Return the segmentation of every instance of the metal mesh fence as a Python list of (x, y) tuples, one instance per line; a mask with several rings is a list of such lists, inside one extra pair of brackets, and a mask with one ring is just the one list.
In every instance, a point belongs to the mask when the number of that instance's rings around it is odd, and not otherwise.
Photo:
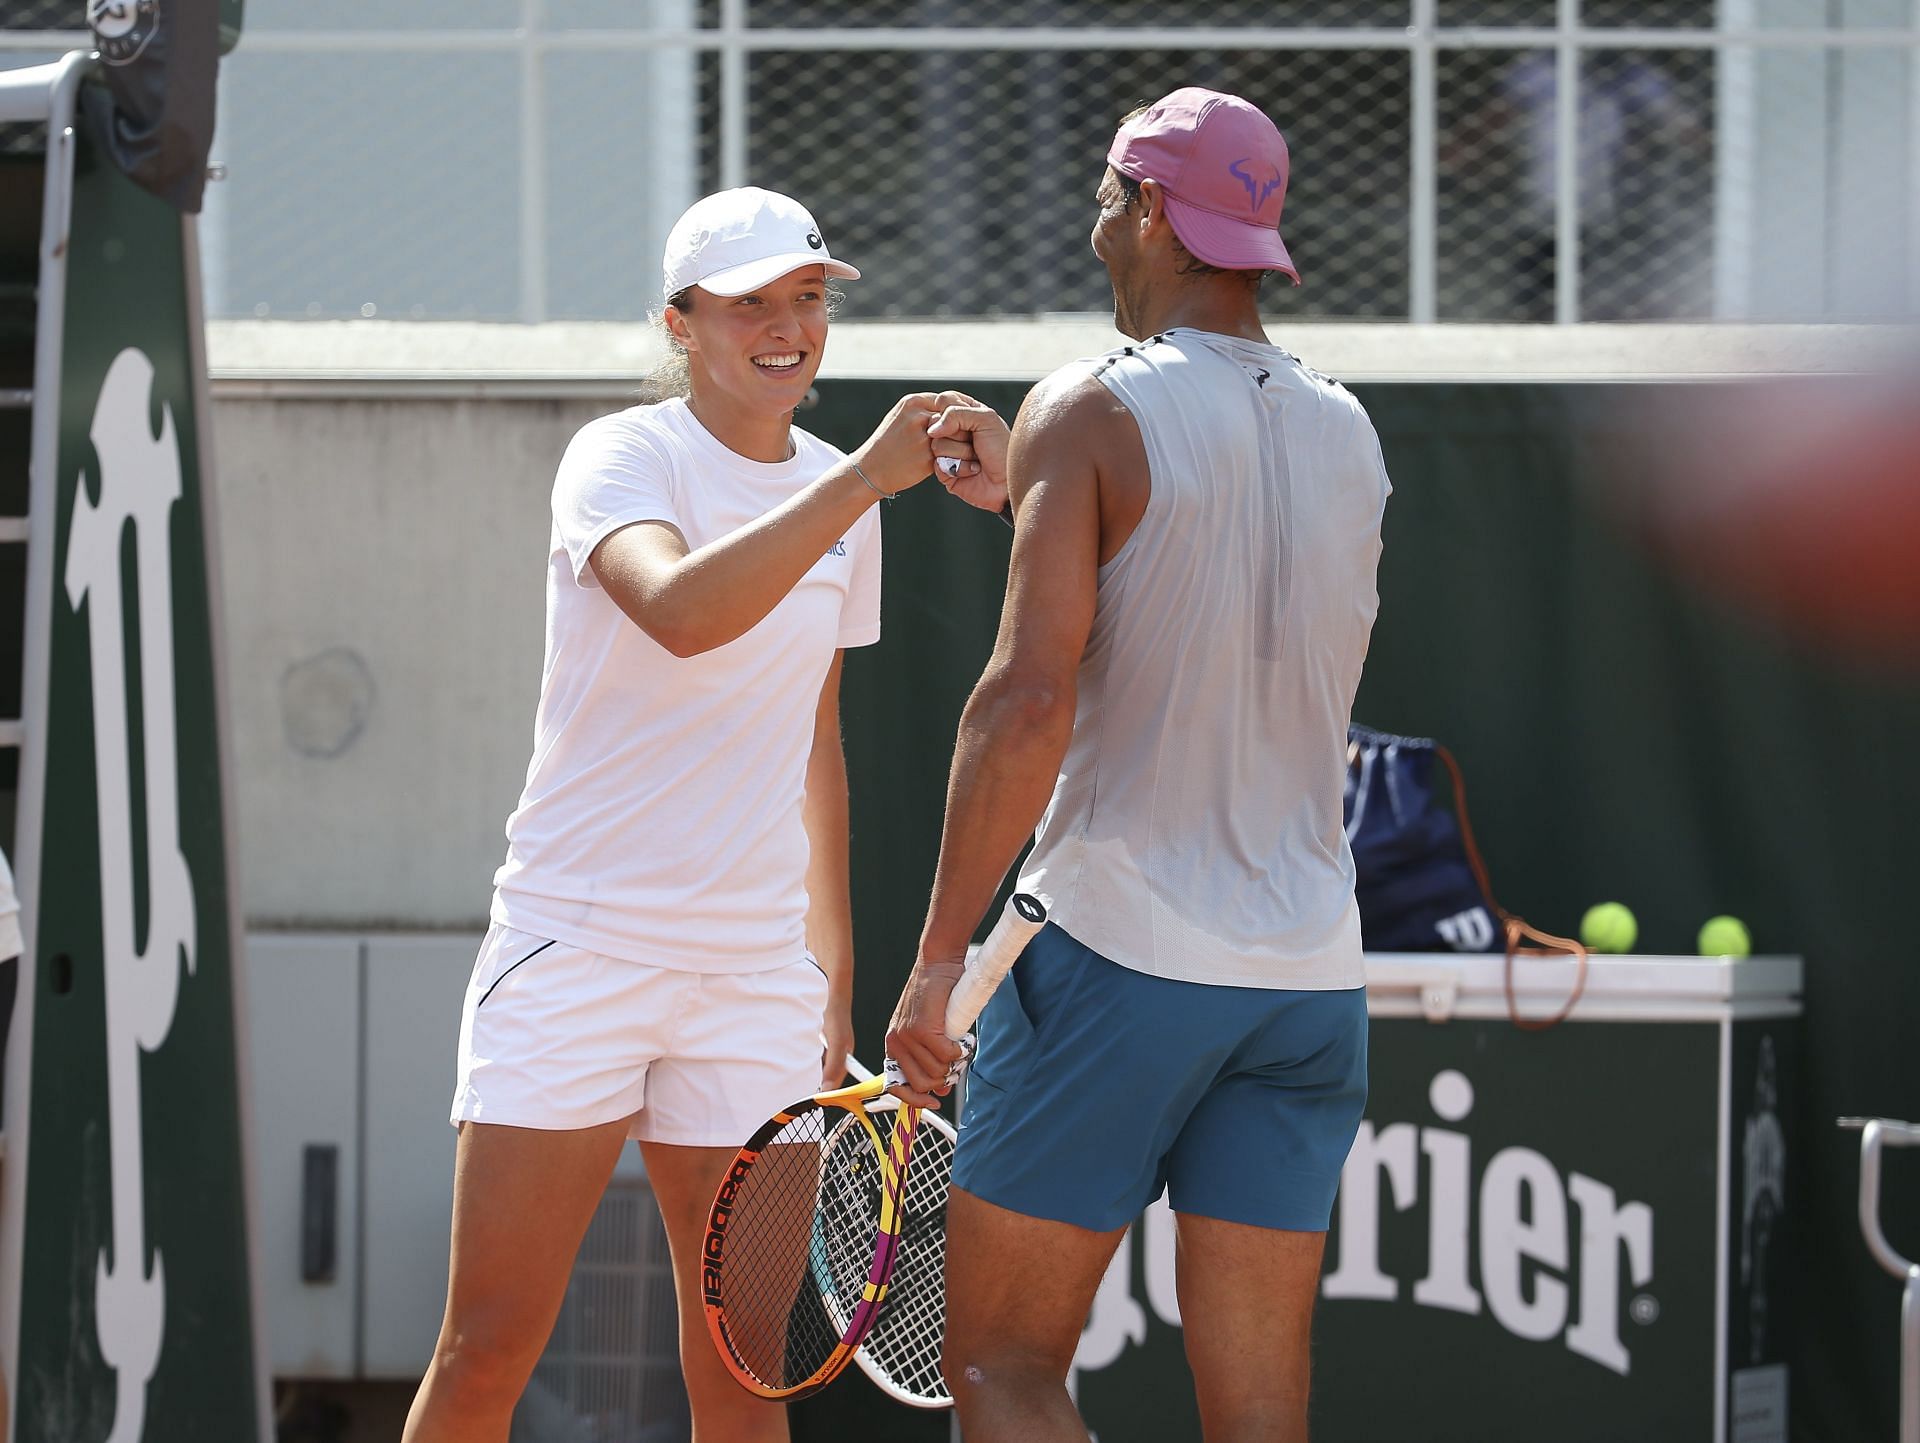
[[(208, 278), (218, 313), (289, 317), (511, 318), (519, 312), (520, 173), (514, 109), (497, 103), (519, 83), (511, 55), (266, 53), (223, 67), (223, 114), (215, 153), (234, 179), (210, 188), (214, 219), (225, 234), (216, 254), (222, 273)], [(238, 123), (250, 115), (298, 116), (302, 130)], [(441, 113), (439, 123), (423, 124), (417, 110), (426, 96)]]
[(1551, 27), (1556, 22), (1556, 0), (1438, 0), (1438, 20), (1442, 25), (1464, 27)]
[(827, 24), (844, 28), (950, 27), (986, 28), (1151, 29), (1328, 26), (1403, 26), (1410, 22), (1411, 0), (823, 0), (752, 0), (748, 23), (759, 28), (812, 27)]
[(1637, 28), (1713, 27), (1718, 19), (1715, 0), (1583, 0), (1581, 14), (1582, 23), (1594, 26), (1631, 26)]
[(1582, 312), (1591, 319), (1645, 320), (1702, 317), (1711, 313), (1712, 153), (1714, 82), (1712, 58), (1697, 51), (1658, 52), (1612, 51), (1582, 56), (1581, 95), (1582, 241), (1580, 293), (1589, 299)]
[[(1287, 135), (1295, 163), (1283, 226), (1305, 284), (1266, 290), (1274, 312), (1315, 319), (1485, 321), (1882, 318), (1912, 310), (1920, 287), (1920, 4), (1913, 0), (709, 0), (252, 0), (242, 47), (224, 62), (217, 159), (231, 178), (211, 188), (202, 236), (213, 313), (238, 316), (633, 320), (658, 303), (657, 256), (671, 220), (698, 195), (729, 184), (758, 183), (798, 195), (869, 278), (846, 289), (849, 318), (1103, 312), (1109, 288), (1087, 245), (1103, 150), (1122, 113), (1183, 83), (1234, 91), (1265, 107)], [(0, 28), (0, 65), (25, 62), (25, 24), (79, 24), (81, 0), (8, 0)]]
[(602, 1197), (576, 1257), (558, 1318), (531, 1380), (515, 1412), (509, 1436), (516, 1443), (683, 1443), (689, 1436), (689, 1412), (679, 1364), (673, 1278), (664, 1228), (652, 1190), (643, 1179), (615, 1178)]
[[(865, 269), (868, 278), (847, 287), (846, 316), (942, 316), (1101, 310), (1111, 302), (1106, 276), (1088, 249), (1104, 150), (1121, 115), (1164, 90), (1165, 58), (1134, 51), (764, 53), (754, 58), (748, 176), (806, 198), (836, 248)], [(1405, 54), (1352, 51), (1243, 54), (1200, 51), (1183, 55), (1182, 79), (1239, 94), (1301, 122), (1290, 126), (1298, 182), (1288, 201), (1288, 242), (1307, 282), (1297, 308), (1315, 315), (1396, 317), (1407, 310), (1407, 269), (1404, 218), (1408, 146)]]
[(0, 7), (0, 31), (55, 31), (80, 32), (86, 30), (86, 0), (6, 0)]
[[(1581, 57), (1577, 162), (1580, 315), (1589, 320), (1691, 319), (1712, 311), (1711, 244), (1713, 223), (1713, 60), (1697, 51), (1659, 52), (1603, 51)], [(1555, 316), (1558, 269), (1557, 199), (1560, 160), (1555, 135), (1559, 78), (1555, 51), (1456, 51), (1440, 58), (1439, 311), (1444, 318), (1489, 321), (1545, 321)]]
[[(57, 46), (38, 48), (48, 38), (24, 32), (62, 32), (74, 34), (86, 31), (86, 0), (0, 0), (0, 36), (15, 43), (0, 51), (0, 68), (43, 64), (60, 58)], [(43, 124), (0, 122), (0, 156), (45, 151), (46, 131)]]

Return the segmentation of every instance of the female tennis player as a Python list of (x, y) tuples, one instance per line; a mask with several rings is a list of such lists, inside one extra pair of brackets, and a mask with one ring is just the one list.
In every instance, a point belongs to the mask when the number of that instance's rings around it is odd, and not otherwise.
[(846, 777), (837, 712), (842, 650), (879, 638), (881, 536), (875, 504), (923, 480), (939, 455), (960, 461), (947, 489), (991, 511), (1006, 499), (998, 455), (977, 461), (966, 427), (944, 414), (981, 409), (959, 393), (905, 395), (851, 457), (793, 425), (828, 338), (829, 278), (858, 279), (859, 271), (832, 256), (812, 215), (790, 198), (751, 187), (708, 196), (682, 215), (666, 243), (663, 323), (684, 363), (685, 393), (589, 422), (568, 447), (553, 487), (545, 663), (531, 761), (464, 1008), (452, 1118), (458, 1129), (448, 1304), (434, 1357), (407, 1419), (405, 1443), (505, 1443), (511, 1415), (557, 1317), (575, 1253), (626, 1139), (638, 1139), (674, 1255), (683, 1367), (697, 1440), (766, 1443), (788, 1438), (784, 1410), (751, 1397), (724, 1372), (703, 1325), (697, 1261), (707, 1207), (734, 1149), (777, 1107), (841, 1080), (852, 1041)]

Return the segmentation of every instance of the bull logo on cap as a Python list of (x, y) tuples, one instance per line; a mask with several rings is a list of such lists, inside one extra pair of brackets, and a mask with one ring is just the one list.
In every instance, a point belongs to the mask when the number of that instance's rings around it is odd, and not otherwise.
[(1258, 211), (1270, 194), (1282, 185), (1282, 179), (1277, 172), (1271, 180), (1258, 182), (1253, 175), (1242, 168), (1246, 158), (1229, 163), (1228, 172), (1239, 180), (1249, 194), (1251, 210)]

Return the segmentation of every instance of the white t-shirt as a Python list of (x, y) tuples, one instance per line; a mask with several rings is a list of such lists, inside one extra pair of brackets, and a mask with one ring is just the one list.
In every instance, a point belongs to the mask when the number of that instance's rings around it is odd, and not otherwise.
[(1374, 429), (1356, 399), (1276, 346), (1180, 327), (1069, 370), (1105, 384), (1137, 421), (1149, 464), (1150, 494), (1138, 527), (1098, 574), (1095, 616), (1079, 669), (1075, 730), (1020, 886), (1049, 898), (1051, 919), (1080, 942), (1116, 963), (1151, 975), (1209, 984), (1312, 990), (1354, 988), (1365, 984), (1352, 859), (1342, 820), (1347, 727), (1377, 608), (1376, 575), (1388, 481)]
[(649, 519), (672, 523), (695, 550), (763, 516), (845, 459), (842, 452), (795, 427), (793, 457), (776, 465), (751, 461), (725, 448), (678, 399), (598, 418), (576, 434), (560, 465), (553, 492), (545, 659), (532, 758), (520, 804), (507, 822), (508, 856), (495, 877), (494, 921), (609, 956), (682, 970), (742, 972), (770, 969), (803, 959), (808, 845), (802, 818), (804, 780), (818, 698), (836, 649), (873, 644), (880, 632), (881, 535), (876, 511), (868, 511), (746, 635), (697, 657), (677, 658), (646, 635), (601, 588), (588, 563), (595, 546), (619, 527)]

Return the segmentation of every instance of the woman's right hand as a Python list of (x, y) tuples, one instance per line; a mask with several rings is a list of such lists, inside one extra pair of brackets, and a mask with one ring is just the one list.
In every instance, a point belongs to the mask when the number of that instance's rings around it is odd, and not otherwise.
[(867, 441), (851, 455), (874, 485), (892, 496), (911, 488), (932, 473), (934, 465), (932, 444), (927, 434), (929, 425), (940, 413), (933, 393), (911, 393), (900, 398)]

